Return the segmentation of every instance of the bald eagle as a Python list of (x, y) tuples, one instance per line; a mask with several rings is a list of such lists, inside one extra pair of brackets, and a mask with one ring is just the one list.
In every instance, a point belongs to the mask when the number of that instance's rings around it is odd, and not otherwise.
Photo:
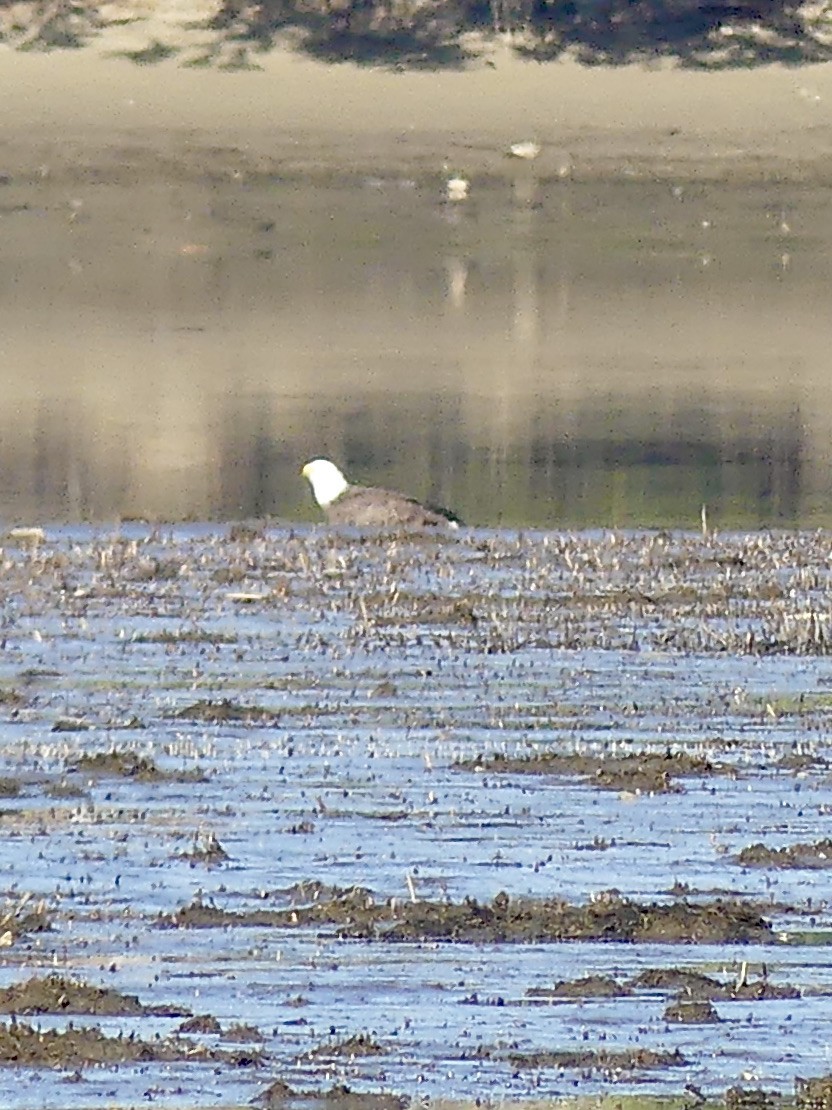
[(381, 488), (349, 484), (339, 469), (330, 460), (316, 459), (304, 465), (301, 473), (310, 483), (316, 500), (323, 510), (329, 523), (349, 525), (355, 527), (400, 530), (415, 530), (425, 528), (457, 528), (461, 522), (455, 515), (443, 509), (426, 506), (403, 494)]

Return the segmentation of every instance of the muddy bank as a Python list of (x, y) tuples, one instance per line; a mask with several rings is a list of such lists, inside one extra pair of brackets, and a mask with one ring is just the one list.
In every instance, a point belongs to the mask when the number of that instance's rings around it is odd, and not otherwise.
[[(506, 1054), (506, 1059), (515, 1067), (522, 1069), (543, 1069), (548, 1068), (576, 1070), (582, 1072), (600, 1071), (611, 1079), (622, 1073), (645, 1070), (684, 1067), (689, 1063), (680, 1052), (658, 1052), (647, 1049), (637, 1049), (628, 1051), (607, 1050), (603, 1051), (544, 1052), (530, 1054), (514, 1052)], [(480, 1049), (474, 1055), (479, 1059), (489, 1059), (497, 1055), (490, 1049)]]
[(500, 754), (457, 765), (460, 770), (501, 774), (533, 774), (574, 777), (587, 784), (601, 789), (630, 790), (640, 793), (679, 793), (685, 788), (675, 780), (679, 777), (703, 777), (723, 773), (735, 773), (732, 769), (720, 768), (707, 759), (669, 750), (664, 753), (639, 753), (619, 757), (611, 756), (564, 755), (550, 752), (524, 758), (509, 759)]
[(72, 1028), (65, 1031), (42, 1030), (13, 1019), (9, 1024), (0, 1024), (0, 1065), (57, 1068), (71, 1068), (141, 1062), (168, 1062), (183, 1061), (224, 1064), (236, 1067), (252, 1067), (261, 1062), (257, 1053), (212, 1049), (182, 1039), (147, 1042), (132, 1035), (108, 1036), (93, 1028)]
[(772, 927), (752, 907), (720, 900), (709, 904), (636, 905), (611, 892), (588, 906), (573, 906), (558, 900), (511, 899), (502, 891), (487, 905), (471, 899), (460, 905), (424, 902), (403, 902), (394, 898), (378, 905), (370, 891), (358, 889), (286, 910), (257, 910), (241, 913), (195, 902), (159, 922), (161, 927), (192, 928), (218, 928), (233, 925), (284, 928), (333, 924), (341, 937), (392, 942), (438, 940), (475, 944), (602, 940), (635, 943), (774, 943)]
[(823, 870), (832, 867), (832, 840), (827, 838), (812, 844), (796, 844), (781, 848), (772, 848), (760, 843), (745, 847), (737, 857), (737, 863), (743, 866), (779, 868), (791, 868), (813, 870)]
[(308, 1091), (298, 1090), (278, 1078), (256, 1098), (256, 1104), (265, 1107), (269, 1110), (321, 1110), (405, 1110), (411, 1103), (411, 1099), (393, 1094), (372, 1092), (357, 1092), (344, 1085), (337, 1085), (322, 1091)]
[(743, 971), (733, 982), (724, 982), (704, 974), (684, 969), (657, 968), (645, 970), (626, 982), (600, 976), (594, 976), (572, 981), (561, 981), (550, 987), (538, 987), (530, 989), (527, 995), (533, 999), (627, 998), (638, 992), (662, 992), (676, 995), (678, 1001), (743, 1001), (800, 997), (800, 992), (790, 985), (770, 983), (766, 974), (752, 981)]
[(185, 1015), (188, 1011), (178, 1007), (142, 1005), (136, 996), (123, 994), (115, 990), (97, 987), (59, 975), (50, 975), (44, 978), (33, 977), (23, 982), (0, 990), (0, 1013), (19, 1015), (51, 1014), (62, 1013), (108, 1016), (147, 1016), (176, 1017)]

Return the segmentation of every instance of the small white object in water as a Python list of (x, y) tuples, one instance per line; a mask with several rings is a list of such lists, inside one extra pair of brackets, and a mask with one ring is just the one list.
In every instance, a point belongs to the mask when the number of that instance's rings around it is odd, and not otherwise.
[(448, 201), (462, 201), (468, 198), (470, 185), (469, 181), (460, 175), (455, 175), (447, 180), (446, 185), (446, 193)]
[(9, 529), (4, 535), (0, 536), (0, 542), (18, 546), (36, 548), (47, 539), (45, 533), (41, 527), (35, 526), (16, 526)]
[(532, 160), (538, 156), (541, 151), (541, 145), (533, 141), (529, 140), (512, 144), (509, 148), (509, 153), (515, 157), (527, 160)]

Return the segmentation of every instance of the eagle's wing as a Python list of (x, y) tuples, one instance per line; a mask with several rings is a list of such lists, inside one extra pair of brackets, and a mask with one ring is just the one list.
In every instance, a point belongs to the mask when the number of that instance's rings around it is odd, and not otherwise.
[(375, 487), (351, 486), (325, 509), (329, 523), (349, 525), (360, 528), (415, 529), (429, 527), (447, 527), (459, 523), (450, 515), (428, 507), (415, 500), (397, 492)]

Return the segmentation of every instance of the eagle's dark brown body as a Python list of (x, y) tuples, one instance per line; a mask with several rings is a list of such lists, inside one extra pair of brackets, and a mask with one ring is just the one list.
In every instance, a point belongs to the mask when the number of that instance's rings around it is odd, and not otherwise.
[(457, 528), (459, 522), (450, 514), (446, 514), (423, 505), (414, 499), (393, 491), (375, 487), (349, 486), (338, 498), (322, 508), (329, 523), (365, 528), (416, 530), (426, 528)]

